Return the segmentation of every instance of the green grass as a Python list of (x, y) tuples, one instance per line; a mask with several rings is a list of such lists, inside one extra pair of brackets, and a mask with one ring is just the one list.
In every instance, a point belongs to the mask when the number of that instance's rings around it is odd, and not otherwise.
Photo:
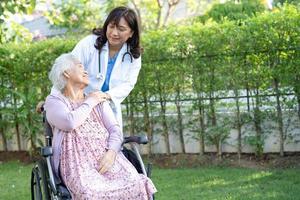
[(24, 165), (18, 162), (11, 162), (7, 163), (4, 163), (0, 164), (0, 200), (27, 200), (31, 199), (30, 194), (30, 184), (31, 170), (33, 165)]
[(190, 200), (194, 199), (205, 200), (270, 200), (300, 200), (300, 169), (276, 170), (269, 170), (265, 171), (261, 170), (230, 168), (199, 168), (197, 169), (172, 169), (156, 170), (153, 174), (153, 179), (159, 191), (156, 196), (160, 200), (169, 200), (173, 199), (184, 200)]
[[(237, 168), (205, 168), (189, 169), (162, 169), (154, 168), (152, 179), (159, 191), (156, 195), (156, 200), (196, 200), (200, 199), (205, 200), (267, 200), (300, 200), (300, 169), (270, 170), (239, 169)], [(26, 200), (30, 199), (30, 178), (32, 165), (24, 165), (17, 162), (0, 163), (0, 200)]]

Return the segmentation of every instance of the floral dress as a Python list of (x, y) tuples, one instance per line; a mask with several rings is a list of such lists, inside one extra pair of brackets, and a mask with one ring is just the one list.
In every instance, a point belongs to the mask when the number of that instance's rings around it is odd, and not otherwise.
[[(62, 148), (60, 160), (60, 174), (65, 184), (71, 193), (73, 200), (116, 200), (120, 199), (141, 200), (146, 200), (156, 192), (156, 189), (151, 180), (147, 177), (141, 174), (138, 174), (134, 167), (125, 157), (120, 151), (117, 155), (114, 163), (110, 170), (103, 174), (99, 173), (100, 166), (99, 164), (107, 149), (107, 145), (109, 134), (105, 128), (98, 113), (95, 108), (94, 108), (90, 115), (81, 126), (70, 132), (66, 132), (62, 144)], [(75, 108), (80, 104), (71, 103), (72, 107)]]

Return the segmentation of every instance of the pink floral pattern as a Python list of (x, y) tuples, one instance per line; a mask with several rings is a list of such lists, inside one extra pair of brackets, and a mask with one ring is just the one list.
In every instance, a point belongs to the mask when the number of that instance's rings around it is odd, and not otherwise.
[(63, 140), (60, 161), (60, 173), (62, 178), (72, 195), (72, 199), (77, 200), (121, 200), (125, 199), (136, 200), (146, 200), (156, 192), (156, 189), (151, 180), (147, 177), (141, 174), (138, 174), (134, 167), (125, 157), (122, 153), (118, 153), (114, 164), (110, 170), (103, 174), (99, 174), (99, 164), (107, 148), (107, 143), (109, 134), (102, 123), (95, 109), (81, 126), (70, 132), (66, 132)]

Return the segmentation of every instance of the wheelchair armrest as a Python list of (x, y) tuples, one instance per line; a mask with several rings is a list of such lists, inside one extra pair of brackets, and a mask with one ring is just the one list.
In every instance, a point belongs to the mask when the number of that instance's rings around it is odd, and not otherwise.
[(133, 143), (142, 144), (146, 144), (148, 143), (148, 139), (147, 136), (127, 136), (129, 137), (124, 137), (124, 139), (123, 144), (130, 143), (135, 142)]
[(41, 155), (44, 157), (52, 156), (53, 155), (53, 151), (52, 147), (46, 146), (47, 147), (42, 147), (41, 150)]

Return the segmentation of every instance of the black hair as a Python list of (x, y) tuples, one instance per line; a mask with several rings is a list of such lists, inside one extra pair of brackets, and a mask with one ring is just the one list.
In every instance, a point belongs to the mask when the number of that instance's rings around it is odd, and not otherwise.
[(134, 58), (138, 58), (139, 57), (141, 53), (140, 40), (140, 35), (139, 24), (138, 19), (136, 14), (132, 9), (122, 6), (121, 7), (117, 7), (112, 10), (105, 21), (103, 27), (98, 29), (96, 28), (92, 30), (92, 33), (98, 36), (97, 40), (96, 38), (95, 48), (99, 50), (102, 48), (107, 41), (106, 33), (108, 25), (113, 22), (114, 24), (118, 25), (119, 21), (123, 17), (133, 32), (133, 34), (131, 38), (130, 38), (126, 41), (129, 46), (130, 50), (130, 52)]

